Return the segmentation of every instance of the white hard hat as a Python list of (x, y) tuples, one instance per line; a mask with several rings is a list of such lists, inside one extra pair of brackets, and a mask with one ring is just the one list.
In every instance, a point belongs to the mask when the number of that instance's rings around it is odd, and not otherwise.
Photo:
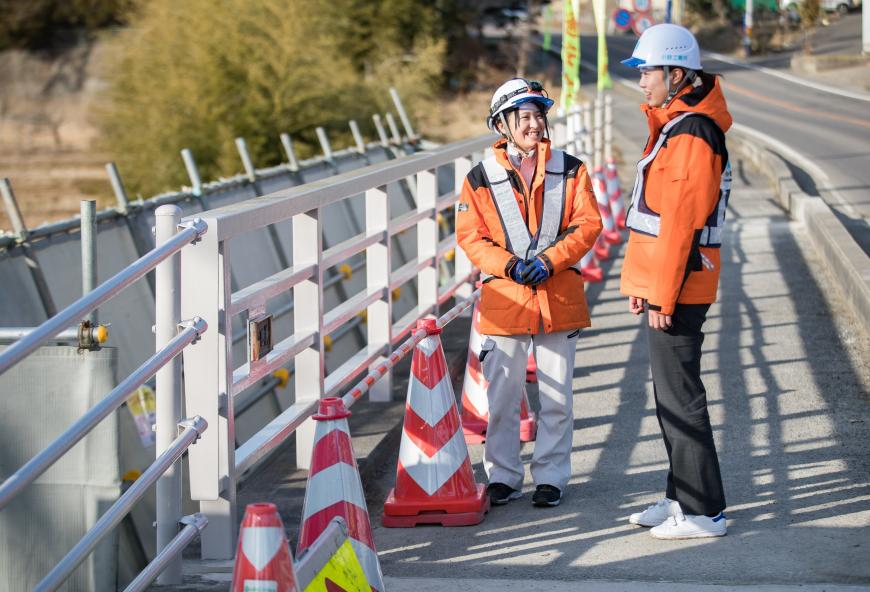
[(699, 46), (694, 36), (688, 29), (674, 24), (665, 23), (651, 26), (643, 32), (635, 47), (631, 57), (620, 62), (628, 66), (637, 68), (657, 66), (668, 66), (685, 68), (691, 70), (702, 70)]
[(496, 116), (505, 111), (513, 108), (517, 108), (524, 103), (533, 102), (539, 105), (545, 114), (555, 102), (546, 96), (543, 87), (539, 82), (531, 81), (521, 78), (514, 78), (501, 85), (495, 92), (491, 101), (490, 113), (487, 119), (487, 124), (490, 129), (494, 129), (494, 123)]

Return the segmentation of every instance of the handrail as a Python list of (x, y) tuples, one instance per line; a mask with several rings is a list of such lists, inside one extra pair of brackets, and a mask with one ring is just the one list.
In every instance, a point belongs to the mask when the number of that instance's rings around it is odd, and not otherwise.
[(152, 250), (101, 284), (90, 293), (86, 294), (46, 321), (24, 337), (10, 346), (0, 354), (0, 375), (9, 369), (35, 350), (43, 343), (80, 320), (85, 315), (152, 270), (162, 261), (179, 251), (186, 245), (200, 238), (208, 229), (206, 224), (199, 218), (183, 223), (185, 228), (166, 243)]
[(0, 488), (0, 510), (6, 507), (16, 495), (36, 479), (101, 421), (123, 403), (132, 392), (143, 384), (161, 368), (180, 353), (182, 349), (199, 338), (207, 329), (207, 324), (198, 317), (184, 324), (185, 328), (162, 349), (158, 351), (110, 392), (106, 397), (79, 419), (40, 453), (32, 458), (5, 481)]
[(182, 433), (174, 440), (172, 445), (149, 466), (145, 471), (115, 503), (104, 513), (96, 523), (62, 560), (49, 573), (35, 588), (35, 592), (45, 592), (57, 589), (62, 584), (108, 532), (118, 524), (134, 505), (172, 464), (180, 458), (208, 427), (207, 422), (198, 416), (181, 422), (179, 426), (184, 428)]
[[(366, 393), (375, 382), (391, 369), (409, 353), (424, 339), (430, 335), (426, 330), (416, 329), (411, 331), (411, 336), (398, 347), (394, 351), (386, 360), (377, 365), (347, 393), (342, 398), (347, 409)], [(480, 297), (480, 288), (473, 292), (471, 296), (461, 301), (438, 319), (437, 323), (439, 328), (445, 326), (473, 304)]]
[(147, 589), (152, 582), (156, 579), (167, 566), (171, 562), (208, 526), (208, 519), (200, 513), (184, 516), (179, 522), (185, 526), (172, 540), (169, 544), (160, 551), (155, 557), (124, 590), (124, 592), (141, 592)]

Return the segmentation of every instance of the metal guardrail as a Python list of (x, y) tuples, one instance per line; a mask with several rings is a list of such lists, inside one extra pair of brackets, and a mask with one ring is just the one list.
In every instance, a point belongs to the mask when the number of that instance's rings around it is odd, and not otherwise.
[[(46, 448), (26, 463), (0, 485), (0, 510), (4, 509), (10, 502), (127, 399), (129, 395), (157, 373), (158, 392), (179, 404), (162, 404), (161, 417), (163, 421), (158, 427), (157, 458), (121, 497), (105, 512), (91, 529), (37, 586), (36, 590), (54, 590), (63, 583), (109, 531), (116, 526), (150, 487), (168, 473), (170, 482), (177, 487), (178, 518), (174, 530), (155, 561), (160, 563), (146, 569), (137, 581), (143, 583), (178, 558), (178, 551), (192, 539), (189, 528), (176, 535), (180, 518), (180, 458), (208, 427), (207, 422), (200, 417), (181, 421), (180, 366), (178, 357), (182, 350), (200, 338), (209, 326), (197, 316), (183, 323), (177, 321), (166, 327), (166, 316), (158, 316), (156, 352)], [(166, 212), (157, 211), (158, 225), (161, 229), (157, 247), (19, 339), (0, 354), (0, 375), (55, 336), (65, 336), (71, 323), (82, 318), (152, 270), (157, 269), (158, 309), (168, 294), (170, 299), (179, 300), (178, 252), (199, 240), (209, 228), (199, 219), (183, 224), (179, 233), (174, 226), (167, 235), (165, 228)], [(178, 224), (180, 210), (175, 206), (162, 206), (170, 209), (170, 224)], [(197, 533), (208, 521), (204, 519), (196, 522)], [(179, 310), (179, 304), (169, 304), (170, 312)], [(171, 558), (166, 549), (177, 549)], [(166, 417), (171, 417), (172, 425), (166, 426)], [(184, 428), (181, 434), (177, 434), (177, 426)]]

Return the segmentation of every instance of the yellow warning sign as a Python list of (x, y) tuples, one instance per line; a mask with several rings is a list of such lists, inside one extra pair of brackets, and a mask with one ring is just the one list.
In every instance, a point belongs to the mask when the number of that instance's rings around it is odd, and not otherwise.
[(338, 549), (328, 562), (306, 587), (304, 592), (370, 592), (371, 588), (367, 581), (360, 563), (348, 538)]

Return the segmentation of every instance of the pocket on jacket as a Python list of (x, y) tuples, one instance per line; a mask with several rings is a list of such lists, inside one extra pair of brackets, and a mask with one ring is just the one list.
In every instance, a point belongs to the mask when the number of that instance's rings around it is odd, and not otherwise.
[(584, 283), (581, 275), (574, 270), (569, 268), (553, 277), (548, 282), (547, 288), (548, 296), (560, 304), (568, 306), (577, 306), (582, 305), (585, 310), (586, 304), (584, 289)]
[(507, 310), (519, 306), (524, 287), (510, 280), (502, 278), (494, 278), (482, 285), (481, 299), (480, 304), (481, 309), (488, 311)]

